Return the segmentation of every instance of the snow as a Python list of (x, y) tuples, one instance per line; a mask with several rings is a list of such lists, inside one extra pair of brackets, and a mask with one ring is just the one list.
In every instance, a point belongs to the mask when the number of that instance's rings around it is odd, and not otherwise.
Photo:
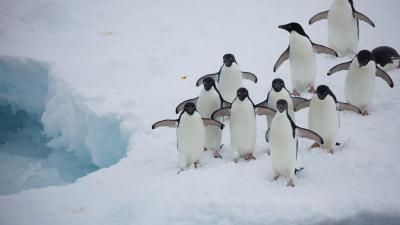
[[(399, 88), (400, 70), (389, 72), (395, 83), (393, 90), (383, 81), (377, 78), (374, 103), (367, 118), (349, 113), (341, 113), (341, 127), (338, 139), (342, 144), (334, 156), (320, 150), (309, 150), (310, 141), (300, 140), (300, 159), (305, 168), (295, 179), (295, 188), (286, 188), (284, 178), (270, 183), (272, 172), (270, 158), (265, 154), (267, 146), (264, 140), (266, 122), (264, 117), (259, 117), (254, 161), (233, 163), (229, 139), (229, 126), (224, 130), (222, 160), (213, 158), (209, 152), (204, 154), (201, 168), (176, 175), (178, 164), (175, 129), (151, 130), (151, 123), (166, 118), (176, 118), (174, 107), (183, 100), (197, 96), (200, 90), (193, 85), (200, 76), (217, 71), (221, 67), (223, 54), (232, 52), (243, 70), (255, 73), (259, 79), (259, 83), (244, 82), (255, 104), (265, 99), (273, 78), (282, 77), (290, 88), (289, 63), (283, 64), (276, 74), (272, 73), (273, 65), (281, 53), (287, 48), (289, 35), (276, 26), (293, 21), (300, 22), (314, 42), (327, 45), (327, 33), (325, 20), (308, 27), (307, 22), (313, 14), (329, 9), (330, 1), (303, 0), (271, 1), (216, 1), (152, 0), (143, 2), (129, 1), (53, 1), (2, 0), (0, 4), (0, 55), (17, 58), (29, 58), (45, 63), (49, 70), (49, 94), (46, 99), (47, 109), (42, 118), (46, 134), (63, 134), (51, 142), (51, 146), (62, 146), (71, 149), (84, 144), (88, 151), (77, 150), (78, 157), (87, 162), (87, 154), (93, 156), (91, 162), (106, 167), (64, 186), (38, 188), (0, 196), (0, 224), (275, 224), (398, 224), (400, 220), (399, 160), (400, 156), (398, 152), (400, 123), (396, 118), (400, 100)], [(397, 25), (400, 6), (397, 0), (379, 1), (366, 0), (354, 2), (356, 9), (370, 17), (376, 24), (375, 30), (361, 21), (359, 49), (372, 49), (380, 45), (387, 45), (399, 49)], [(351, 58), (336, 59), (321, 55), (317, 57), (318, 72), (317, 84), (328, 84), (339, 100), (344, 100), (345, 71), (328, 77), (324, 74), (332, 67)], [(38, 173), (57, 180), (55, 170), (42, 171), (40, 166), (15, 159), (19, 162), (6, 167), (0, 166), (2, 179), (8, 175), (4, 170), (24, 170), (21, 174)], [(118, 157), (103, 157), (107, 146), (128, 152), (119, 162), (109, 167)], [(127, 148), (112, 142), (107, 145), (102, 140), (119, 133)], [(296, 123), (306, 128), (308, 109), (296, 114)], [(29, 99), (20, 98), (21, 107), (29, 103)], [(75, 118), (69, 123), (57, 119)], [(102, 133), (94, 132), (103, 129), (115, 130)], [(73, 109), (78, 109), (77, 113), (67, 114)], [(116, 115), (114, 119), (109, 119), (109, 114)], [(83, 142), (80, 135), (87, 135)]]

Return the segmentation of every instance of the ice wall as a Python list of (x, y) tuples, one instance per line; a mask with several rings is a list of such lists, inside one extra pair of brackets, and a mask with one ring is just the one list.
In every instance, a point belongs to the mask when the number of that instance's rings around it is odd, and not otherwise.
[(29, 59), (19, 59), (7, 57), (0, 57), (0, 194), (14, 193), (27, 188), (42, 187), (52, 185), (61, 185), (75, 181), (76, 179), (100, 168), (111, 166), (119, 161), (126, 153), (128, 135), (122, 133), (120, 127), (121, 119), (112, 114), (98, 115), (87, 106), (81, 97), (69, 90), (64, 83), (52, 76), (48, 65)]

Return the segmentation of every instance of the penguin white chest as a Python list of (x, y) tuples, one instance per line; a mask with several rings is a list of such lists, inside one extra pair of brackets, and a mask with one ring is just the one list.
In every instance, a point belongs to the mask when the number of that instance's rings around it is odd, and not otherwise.
[[(278, 101), (282, 99), (285, 100), (288, 104), (288, 112), (293, 121), (295, 120), (295, 116), (294, 109), (291, 97), (289, 93), (286, 89), (283, 89), (279, 92), (277, 92), (273, 89), (272, 89), (269, 94), (267, 105), (268, 107), (277, 111), (276, 105)], [(269, 128), (270, 128), (273, 117), (269, 116), (267, 116), (268, 129)]]
[(347, 0), (336, 0), (332, 5), (328, 13), (328, 40), (331, 47), (337, 51), (341, 55), (347, 55), (356, 52), (358, 43), (358, 33), (357, 20), (353, 16), (351, 5), (349, 4)]
[(290, 70), (293, 88), (302, 91), (306, 89), (312, 84), (313, 86), (316, 75), (316, 63), (315, 54), (312, 46), (310, 40), (306, 37), (301, 35), (294, 31), (292, 31), (290, 37), (290, 50), (289, 54), (290, 66)]
[(350, 103), (364, 110), (368, 110), (368, 106), (372, 104), (375, 86), (375, 81), (376, 65), (374, 61), (370, 61), (366, 66), (360, 68), (359, 64), (355, 58), (350, 66), (347, 76), (346, 75), (345, 92), (346, 100)]
[(247, 154), (252, 153), (255, 144), (256, 138), (256, 124), (254, 107), (251, 101), (247, 98), (243, 101), (236, 99), (233, 103), (231, 109), (230, 123), (231, 143), (232, 149), (237, 152), (240, 156), (244, 156)]
[(224, 65), (221, 70), (218, 84), (218, 88), (224, 100), (231, 102), (235, 99), (237, 90), (242, 87), (242, 73), (240, 67), (235, 63), (234, 63), (229, 67), (228, 67)]
[(338, 112), (336, 108), (336, 103), (331, 96), (326, 96), (325, 100), (320, 100), (317, 95), (314, 95), (312, 99), (310, 104), (310, 108), (308, 116), (309, 129), (315, 132), (320, 135), (324, 139), (324, 143), (321, 147), (328, 149), (332, 149), (336, 143), (339, 127), (339, 116)]
[(274, 171), (283, 176), (290, 178), (294, 175), (296, 160), (296, 140), (293, 136), (293, 130), (290, 122), (286, 114), (287, 113), (277, 113), (273, 119), (271, 124), (269, 140), (269, 144), (272, 164)]
[[(213, 88), (208, 91), (202, 90), (200, 94), (199, 98), (197, 102), (197, 108), (200, 114), (204, 118), (211, 118), (212, 113), (220, 108), (221, 104), (221, 100), (216, 90)], [(219, 149), (220, 145), (221, 145), (222, 131), (219, 127), (213, 126), (205, 126), (205, 145), (206, 149), (215, 150)], [(222, 118), (215, 119), (222, 122)]]
[(184, 157), (186, 164), (190, 164), (195, 162), (199, 160), (204, 150), (205, 138), (205, 130), (203, 122), (200, 114), (196, 112), (192, 115), (190, 115), (185, 112), (181, 116), (178, 128), (177, 127), (178, 150), (181, 155), (180, 157)]

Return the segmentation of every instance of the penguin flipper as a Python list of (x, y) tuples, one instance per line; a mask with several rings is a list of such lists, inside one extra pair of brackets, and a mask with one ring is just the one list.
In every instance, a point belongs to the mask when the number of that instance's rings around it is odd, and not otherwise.
[(252, 82), (257, 83), (258, 80), (256, 75), (252, 73), (248, 72), (242, 72), (242, 78), (247, 80), (254, 81)]
[(310, 139), (321, 145), (324, 143), (323, 138), (321, 136), (314, 132), (310, 130), (304, 128), (296, 127), (296, 136), (303, 138), (305, 138)]
[(269, 136), (270, 128), (268, 128), (267, 132), (266, 130), (265, 138), (267, 143), (269, 143)]
[(227, 100), (222, 100), (222, 107), (220, 108), (226, 108), (231, 107), (232, 103), (225, 101)]
[(268, 102), (267, 100), (265, 101), (264, 101), (256, 105), (256, 107), (269, 107), (267, 106)]
[(175, 112), (176, 110), (176, 114), (177, 114), (183, 110), (185, 105), (185, 104), (190, 102), (196, 104), (197, 104), (198, 97), (195, 98), (186, 100), (182, 102), (177, 106)]
[(204, 79), (208, 77), (209, 77), (213, 79), (214, 79), (215, 82), (218, 82), (218, 77), (220, 72), (216, 72), (218, 73), (209, 74), (205, 75), (197, 80), (196, 85), (197, 87), (201, 85), (202, 84)]
[(327, 74), (329, 76), (337, 72), (344, 70), (349, 70), (350, 66), (350, 65), (352, 61), (348, 61), (350, 62), (344, 62), (346, 63), (339, 64), (329, 70)]
[(334, 50), (328, 47), (314, 43), (312, 41), (312, 45), (314, 50), (317, 54), (324, 54), (331, 55), (337, 57), (339, 56), (337, 52)]
[(313, 25), (312, 24), (323, 19), (327, 19), (328, 17), (328, 15), (329, 11), (323, 11), (325, 12), (321, 12), (313, 16), (309, 21), (309, 25)]
[[(297, 103), (297, 105), (293, 100), (294, 110), (296, 112), (305, 108), (310, 107), (311, 100), (304, 99), (303, 101)], [(299, 98), (297, 97), (292, 97), (292, 99), (295, 98)]]
[(271, 117), (275, 116), (276, 111), (270, 108), (266, 107), (263, 107), (257, 106), (256, 105), (255, 110), (256, 115), (264, 115), (271, 116)]
[(375, 25), (371, 19), (370, 19), (365, 15), (357, 11), (353, 12), (355, 13), (355, 15), (358, 19), (367, 23), (373, 27), (375, 27)]
[(279, 67), (280, 67), (283, 62), (289, 59), (290, 45), (282, 54), (277, 61), (274, 66), (273, 71), (274, 72), (276, 72)]
[(391, 78), (386, 72), (381, 69), (377, 67), (376, 72), (376, 76), (380, 77), (381, 78), (386, 81), (386, 82), (392, 89), (394, 86), (394, 84)]
[(227, 108), (222, 108), (218, 110), (217, 110), (212, 114), (211, 118), (214, 119), (220, 117), (226, 116), (230, 116), (230, 109), (232, 108), (228, 107), (225, 107)]
[(310, 102), (310, 100), (300, 97), (291, 97), (295, 112), (302, 109), (306, 107), (309, 107), (310, 104), (309, 100)]
[(218, 121), (212, 119), (208, 119), (204, 118), (202, 119), (203, 121), (204, 126), (216, 126), (220, 128), (221, 129), (222, 129), (224, 128), (224, 124)]
[(178, 125), (178, 120), (162, 120), (157, 122), (152, 125), (152, 129), (157, 129), (155, 128), (166, 126), (172, 128), (176, 128)]
[(353, 105), (348, 103), (338, 102), (337, 103), (337, 110), (342, 111), (350, 111), (358, 114), (362, 114), (362, 110), (357, 107)]

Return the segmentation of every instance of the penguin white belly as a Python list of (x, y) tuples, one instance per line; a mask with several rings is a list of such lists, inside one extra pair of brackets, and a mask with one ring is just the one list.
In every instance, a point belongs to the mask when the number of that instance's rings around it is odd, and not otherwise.
[(375, 77), (376, 69), (374, 61), (370, 61), (368, 65), (364, 67), (360, 68), (358, 64), (353, 61), (346, 77), (345, 88), (345, 92), (346, 100), (350, 103), (364, 110), (368, 110), (368, 106), (372, 104), (375, 86)]
[[(283, 88), (280, 92), (276, 92), (273, 88), (270, 92), (268, 100), (267, 106), (272, 109), (277, 110), (276, 105), (278, 100), (285, 99), (288, 104), (288, 108), (289, 116), (293, 119), (291, 120), (295, 121), (295, 116), (294, 109), (291, 97), (289, 93), (284, 89)], [(268, 128), (270, 128), (273, 117), (269, 116), (267, 116), (267, 124)]]
[[(217, 92), (213, 89), (206, 91), (203, 89), (200, 94), (199, 98), (197, 102), (197, 109), (203, 118), (211, 118), (212, 113), (220, 108), (221, 104), (221, 100)], [(210, 150), (218, 150), (221, 144), (222, 131), (219, 127), (213, 126), (205, 126), (205, 147)], [(215, 119), (222, 122), (222, 118)]]
[(327, 149), (331, 149), (335, 146), (338, 134), (339, 126), (339, 116), (334, 99), (328, 95), (324, 100), (319, 100), (315, 94), (310, 104), (310, 108), (308, 118), (309, 129), (315, 132), (320, 135), (324, 139), (324, 144), (320, 147)]
[(282, 176), (289, 178), (293, 178), (295, 170), (296, 162), (296, 140), (293, 136), (292, 129), (290, 122), (285, 114), (277, 114), (272, 121), (271, 126), (269, 143), (272, 165), (275, 172)]
[(254, 108), (252, 102), (247, 99), (243, 101), (236, 100), (233, 104), (231, 108), (230, 126), (231, 140), (231, 145), (233, 152), (234, 150), (235, 157), (242, 156), (242, 157), (247, 154), (252, 153), (255, 145), (256, 139), (256, 124)]
[(314, 51), (309, 39), (293, 31), (290, 36), (290, 53), (289, 51), (290, 69), (291, 77), (293, 88), (299, 91), (303, 91), (307, 89), (310, 85), (314, 85), (316, 74), (316, 60)]
[(350, 5), (348, 2), (340, 3), (334, 2), (330, 9), (328, 13), (328, 37), (329, 45), (335, 50), (342, 56), (357, 52), (358, 40), (358, 35), (357, 20), (353, 16), (352, 10)]
[(205, 131), (203, 122), (201, 116), (196, 112), (191, 116), (186, 113), (182, 114), (177, 131), (178, 147), (178, 151), (180, 155), (180, 166), (183, 167), (187, 166), (199, 160), (204, 150), (205, 138)]
[(229, 67), (223, 66), (220, 73), (219, 81), (217, 85), (223, 99), (231, 103), (233, 102), (233, 101), (236, 97), (237, 93), (236, 93), (238, 89), (242, 87), (243, 84), (242, 79), (242, 73), (240, 67), (235, 63), (234, 63)]

